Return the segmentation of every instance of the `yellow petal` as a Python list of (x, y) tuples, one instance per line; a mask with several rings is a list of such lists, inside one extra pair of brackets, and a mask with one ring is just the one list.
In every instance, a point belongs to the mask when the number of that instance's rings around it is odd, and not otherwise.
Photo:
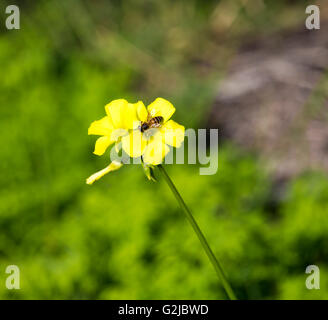
[(129, 131), (125, 129), (114, 129), (112, 132), (110, 137), (112, 141), (116, 141), (119, 142), (121, 137), (122, 137), (128, 134)]
[(146, 164), (151, 165), (157, 165), (161, 163), (162, 163), (163, 159), (169, 151), (169, 147), (164, 143), (162, 141), (162, 135), (160, 134), (156, 134), (155, 136), (151, 138), (150, 142), (147, 146), (143, 155), (143, 160)]
[(142, 133), (138, 130), (132, 130), (130, 134), (123, 137), (122, 138), (122, 147), (125, 152), (131, 157), (139, 157), (142, 155), (147, 144), (147, 140), (144, 138)]
[(93, 122), (92, 122), (88, 130), (88, 134), (91, 135), (106, 135), (110, 136), (111, 132), (113, 129), (113, 124), (110, 118), (111, 117), (106, 116), (101, 119)]
[(106, 174), (112, 171), (118, 170), (123, 164), (122, 163), (117, 161), (113, 161), (110, 165), (103, 169), (95, 173), (89, 177), (86, 181), (86, 183), (91, 185), (92, 184), (97, 180), (98, 180)]
[(103, 155), (110, 144), (111, 145), (114, 141), (115, 140), (111, 140), (111, 138), (107, 136), (103, 136), (99, 138), (98, 138), (96, 142), (95, 147), (94, 154), (99, 155)]
[(142, 101), (138, 101), (135, 105), (136, 107), (138, 119), (143, 122), (147, 121), (147, 118), (148, 114), (147, 110)]
[(167, 121), (160, 130), (163, 137), (163, 142), (174, 147), (179, 148), (184, 140), (185, 129), (184, 126), (180, 125), (174, 121), (172, 120)]
[(111, 118), (115, 128), (118, 129), (133, 129), (137, 127), (140, 123), (137, 115), (137, 111), (136, 104), (129, 103), (124, 99), (118, 99), (111, 102), (105, 106), (106, 112)]
[(125, 99), (118, 99), (112, 101), (108, 104), (105, 107), (106, 113), (110, 116), (115, 127), (115, 128), (120, 129), (124, 129), (125, 127), (124, 122), (124, 118), (125, 116), (128, 103)]
[(161, 116), (164, 118), (164, 122), (168, 121), (175, 111), (175, 109), (173, 105), (168, 101), (162, 98), (158, 98), (148, 106), (148, 111), (151, 115), (153, 117), (157, 116)]
[(127, 129), (135, 129), (139, 126), (140, 122), (137, 115), (137, 106), (135, 106), (139, 103), (134, 104), (128, 103), (128, 104), (126, 107), (124, 115), (124, 128)]

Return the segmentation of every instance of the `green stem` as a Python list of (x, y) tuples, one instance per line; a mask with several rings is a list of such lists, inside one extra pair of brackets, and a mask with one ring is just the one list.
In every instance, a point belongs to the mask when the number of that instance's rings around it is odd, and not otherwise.
[(208, 243), (206, 239), (189, 209), (178, 191), (162, 165), (157, 165), (166, 182), (170, 188), (187, 218), (198, 237), (203, 247), (217, 274), (219, 278), (222, 282), (224, 288), (230, 300), (236, 300), (236, 297), (227, 279), (219, 262), (215, 256)]

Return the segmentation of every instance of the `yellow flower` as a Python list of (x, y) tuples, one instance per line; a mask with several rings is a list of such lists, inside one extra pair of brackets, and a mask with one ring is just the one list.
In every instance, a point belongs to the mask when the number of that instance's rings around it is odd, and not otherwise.
[[(99, 155), (99, 156), (104, 154), (108, 147), (114, 143), (118, 146), (123, 136), (128, 134), (128, 129), (133, 129), (133, 125), (137, 123), (136, 107), (139, 103), (131, 104), (124, 99), (118, 99), (111, 102), (105, 106), (106, 116), (99, 120), (92, 122), (88, 130), (88, 135), (102, 135), (97, 140), (95, 145), (94, 154)], [(102, 177), (106, 174), (112, 171), (117, 170), (123, 165), (122, 162), (114, 161), (103, 169), (90, 176), (85, 183), (90, 184)]]
[(134, 128), (134, 125), (137, 125), (138, 118), (136, 112), (137, 107), (141, 102), (134, 104), (129, 103), (124, 99), (118, 99), (114, 100), (105, 106), (105, 108), (107, 115), (101, 119), (93, 122), (90, 126), (88, 130), (88, 135), (101, 135), (102, 137), (98, 138), (95, 145), (94, 154), (99, 155), (103, 155), (106, 150), (110, 145), (114, 143), (118, 144), (123, 136), (128, 134), (128, 130)]
[(169, 118), (174, 114), (175, 110), (174, 106), (168, 101), (162, 98), (158, 98), (146, 108), (142, 102), (135, 104), (136, 112), (139, 123), (138, 128), (140, 128), (140, 124), (146, 122), (149, 118), (162, 117), (162, 122), (158, 127), (149, 129), (143, 132), (139, 130), (133, 130), (129, 132), (129, 135), (122, 137), (122, 149), (131, 157), (139, 157), (142, 155), (143, 162), (148, 165), (157, 165), (162, 163), (163, 159), (169, 151), (169, 145), (175, 147), (180, 147), (184, 139), (185, 128)]
[[(95, 145), (94, 154), (99, 155), (103, 155), (109, 146), (115, 143), (117, 150), (121, 141), (122, 149), (131, 157), (142, 157), (143, 165), (148, 178), (150, 177), (147, 167), (160, 164), (169, 150), (169, 146), (180, 147), (184, 139), (184, 127), (170, 119), (175, 111), (174, 106), (168, 101), (162, 98), (158, 98), (146, 108), (141, 100), (134, 104), (129, 103), (124, 99), (114, 100), (105, 106), (106, 116), (99, 120), (92, 122), (88, 130), (88, 135), (102, 135), (97, 140)], [(104, 169), (94, 174), (87, 179), (87, 183), (91, 184), (109, 172), (119, 169), (123, 164), (117, 161), (114, 161)], [(153, 129), (153, 125), (147, 125), (147, 130), (141, 130), (142, 123), (148, 123), (154, 118), (159, 119)]]

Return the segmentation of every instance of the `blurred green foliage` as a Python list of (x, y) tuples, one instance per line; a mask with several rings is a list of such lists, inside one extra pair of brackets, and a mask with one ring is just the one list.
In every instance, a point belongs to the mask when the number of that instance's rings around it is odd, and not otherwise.
[[(103, 106), (112, 99), (123, 97), (131, 100), (144, 99), (148, 102), (161, 94), (177, 106), (177, 121), (196, 127), (200, 126), (213, 98), (213, 74), (204, 72), (202, 64), (191, 65), (200, 48), (193, 51), (195, 38), (208, 49), (199, 35), (209, 27), (206, 23), (217, 7), (215, 1), (191, 1), (178, 4), (168, 1), (155, 4), (149, 1), (136, 2), (128, 1), (106, 4), (102, 1), (93, 7), (88, 2), (56, 1), (41, 1), (33, 5), (22, 2), (22, 29), (18, 31), (0, 30), (0, 59), (2, 75), (0, 83), (0, 123), (2, 131), (0, 138), (0, 298), (28, 299), (226, 299), (225, 295), (198, 241), (165, 184), (161, 182), (154, 184), (147, 181), (140, 166), (126, 166), (104, 178), (91, 187), (85, 184), (85, 178), (108, 163), (107, 157), (98, 158), (92, 154), (95, 138), (86, 136), (89, 122), (104, 116)], [(328, 178), (322, 173), (309, 173), (290, 182), (282, 199), (273, 199), (274, 184), (255, 157), (226, 144), (220, 148), (219, 171), (215, 176), (199, 176), (198, 166), (176, 165), (167, 169), (194, 213), (216, 254), (221, 260), (238, 297), (245, 299), (299, 299), (328, 298), (327, 262), (328, 208)], [(306, 290), (305, 285), (305, 267), (310, 264), (319, 264), (321, 273), (321, 290)], [(11, 264), (19, 265), (21, 272), (21, 290), (7, 290), (5, 286), (5, 267)], [(269, 16), (272, 10), (278, 10), (276, 3), (271, 9), (261, 9)], [(203, 59), (215, 59), (205, 49)], [(225, 47), (213, 53), (231, 52)], [(220, 78), (222, 69), (218, 67), (215, 76)], [(176, 28), (170, 33), (166, 26)], [(242, 26), (248, 22), (247, 14)], [(170, 35), (178, 38), (170, 41)]]

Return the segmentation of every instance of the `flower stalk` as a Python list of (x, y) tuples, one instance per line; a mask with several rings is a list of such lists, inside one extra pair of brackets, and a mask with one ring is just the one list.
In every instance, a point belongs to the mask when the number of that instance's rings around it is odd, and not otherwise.
[(164, 179), (168, 185), (174, 195), (180, 206), (182, 210), (185, 214), (187, 219), (191, 225), (202, 245), (204, 250), (213, 266), (218, 276), (222, 283), (227, 295), (230, 300), (237, 300), (233, 290), (228, 281), (225, 275), (221, 265), (215, 256), (206, 239), (188, 207), (187, 206), (171, 179), (164, 168), (160, 163), (157, 167), (158, 167)]

